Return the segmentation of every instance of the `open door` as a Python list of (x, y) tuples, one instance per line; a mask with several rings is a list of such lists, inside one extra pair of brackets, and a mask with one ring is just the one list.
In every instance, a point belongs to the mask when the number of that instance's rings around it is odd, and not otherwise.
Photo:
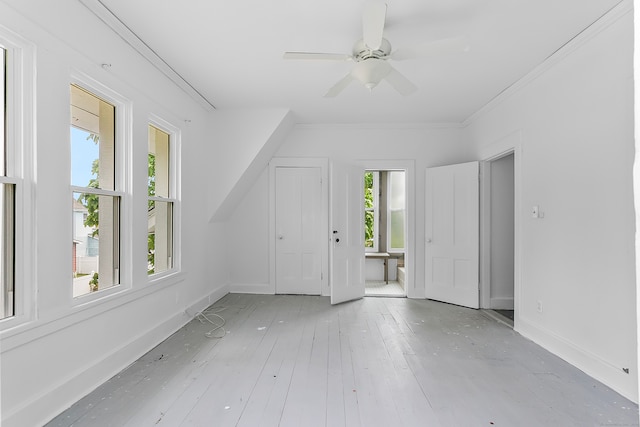
[(479, 308), (479, 162), (471, 162), (462, 164), (432, 168), (428, 168), (426, 174), (426, 216), (425, 233), (426, 241), (425, 280), (425, 289), (427, 298), (473, 308)]
[(331, 305), (364, 297), (365, 292), (364, 271), (364, 170), (360, 167), (338, 163), (333, 161), (331, 172), (331, 231), (330, 242), (331, 278), (330, 282), (331, 294)]

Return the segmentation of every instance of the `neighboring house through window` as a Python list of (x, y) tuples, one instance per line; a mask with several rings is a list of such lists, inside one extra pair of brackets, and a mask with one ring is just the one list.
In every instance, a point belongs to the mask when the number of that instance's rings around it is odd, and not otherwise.
[(119, 284), (120, 258), (120, 207), (122, 196), (117, 184), (116, 138), (115, 107), (109, 102), (73, 83), (70, 88), (71, 102), (71, 145), (74, 234), (73, 238), (75, 256), (74, 287), (73, 296), (77, 297), (91, 292), (109, 288)]

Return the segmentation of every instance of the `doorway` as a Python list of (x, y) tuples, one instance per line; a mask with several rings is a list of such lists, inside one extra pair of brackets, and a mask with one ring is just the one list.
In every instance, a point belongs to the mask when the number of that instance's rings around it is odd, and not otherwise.
[(403, 169), (367, 169), (364, 173), (364, 189), (365, 269), (365, 296), (392, 297), (407, 297), (406, 277), (407, 227), (407, 172)]
[(485, 206), (483, 210), (483, 217), (484, 237), (483, 248), (487, 258), (483, 263), (483, 281), (485, 285), (483, 289), (482, 308), (490, 310), (508, 324), (513, 326), (515, 315), (515, 166), (515, 157), (514, 152), (509, 152), (503, 155), (498, 156), (486, 162), (484, 173), (485, 179), (483, 201)]

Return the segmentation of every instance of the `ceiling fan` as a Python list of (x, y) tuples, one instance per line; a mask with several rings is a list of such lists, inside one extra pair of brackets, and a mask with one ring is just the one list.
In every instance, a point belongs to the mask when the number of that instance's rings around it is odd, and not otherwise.
[(398, 92), (405, 96), (414, 93), (418, 88), (403, 75), (389, 64), (388, 59), (400, 61), (410, 59), (414, 59), (448, 51), (464, 51), (468, 50), (466, 38), (460, 37), (439, 40), (407, 49), (392, 50), (390, 42), (383, 36), (387, 6), (383, 1), (370, 0), (366, 2), (362, 20), (363, 24), (363, 38), (355, 43), (351, 54), (300, 52), (285, 52), (283, 58), (288, 59), (323, 60), (354, 61), (355, 65), (349, 73), (330, 88), (324, 97), (335, 97), (341, 92), (352, 82), (356, 80), (360, 82), (371, 91), (384, 79)]

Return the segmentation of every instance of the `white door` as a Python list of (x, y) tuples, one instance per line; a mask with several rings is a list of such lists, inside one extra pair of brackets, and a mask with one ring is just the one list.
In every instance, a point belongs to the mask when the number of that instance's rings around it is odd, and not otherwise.
[(425, 286), (427, 298), (473, 308), (479, 308), (479, 162), (461, 164), (426, 169), (426, 215), (425, 235), (426, 239)]
[(331, 174), (331, 241), (330, 246), (331, 258), (331, 303), (335, 304), (364, 297), (364, 269), (364, 170), (359, 167), (333, 162)]
[(324, 234), (322, 230), (322, 198), (321, 169), (316, 167), (277, 167), (275, 173), (275, 191), (276, 275), (276, 294), (297, 294), (320, 295), (322, 283), (322, 254)]

